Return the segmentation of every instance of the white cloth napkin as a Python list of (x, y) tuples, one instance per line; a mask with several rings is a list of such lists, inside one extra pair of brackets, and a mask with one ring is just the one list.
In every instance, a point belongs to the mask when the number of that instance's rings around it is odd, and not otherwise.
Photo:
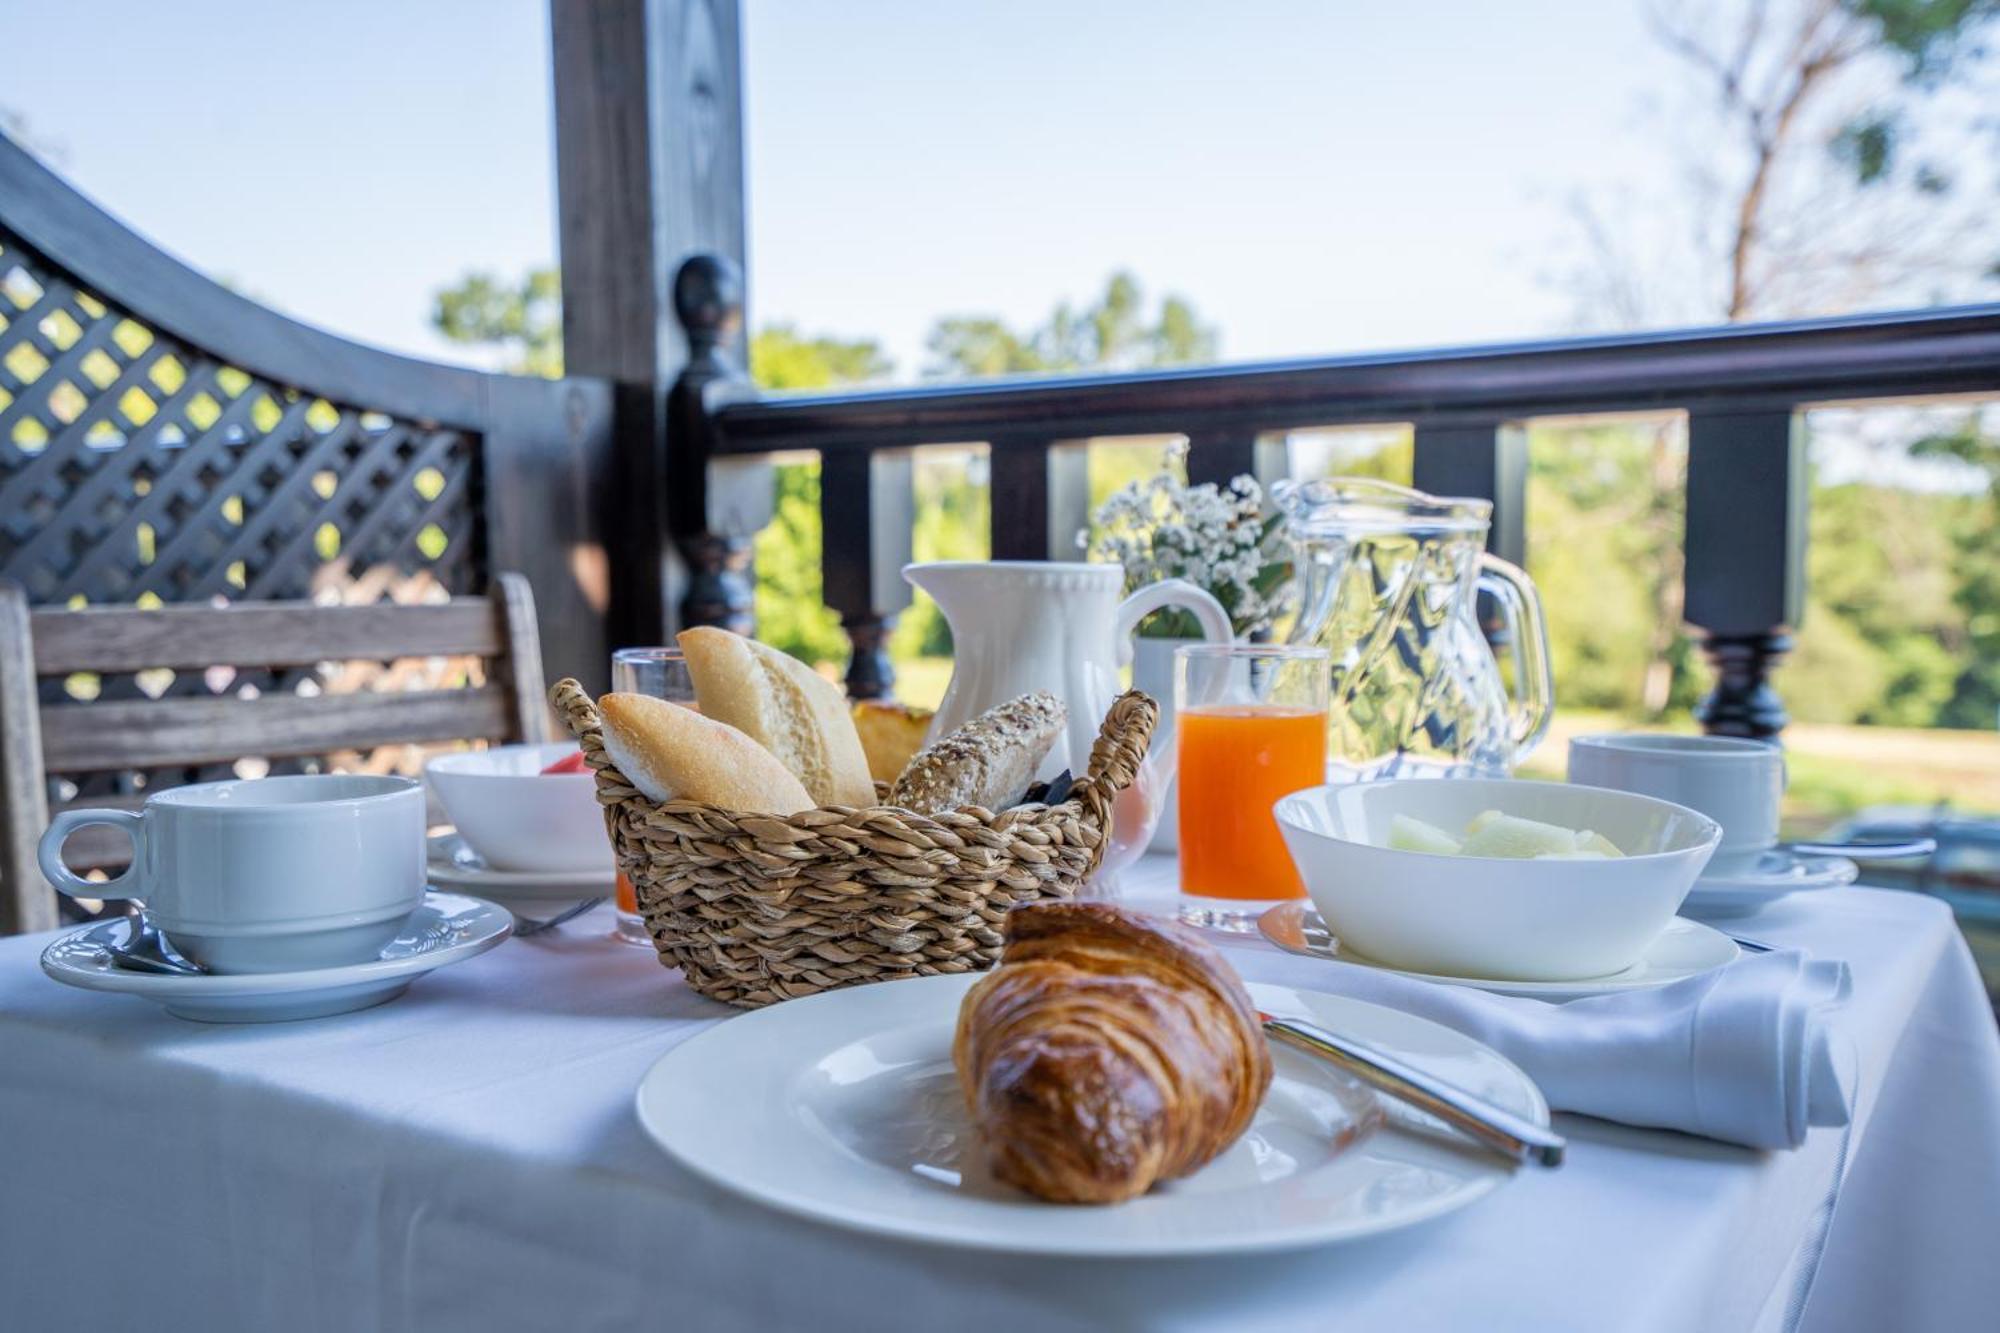
[(1552, 1107), (1640, 1126), (1666, 1128), (1758, 1148), (1797, 1147), (1810, 1127), (1846, 1125), (1854, 1077), (1852, 1047), (1830, 1024), (1830, 1015), (1850, 994), (1847, 965), (1788, 950), (1749, 955), (1726, 967), (1662, 987), (1595, 996), (1559, 1005), (1425, 982), (1374, 968), (1289, 956), (1266, 950), (1230, 949), (1229, 957), (1246, 979), (1350, 996), (1432, 1019), (1487, 1044), (1517, 1064), (1539, 1085)]

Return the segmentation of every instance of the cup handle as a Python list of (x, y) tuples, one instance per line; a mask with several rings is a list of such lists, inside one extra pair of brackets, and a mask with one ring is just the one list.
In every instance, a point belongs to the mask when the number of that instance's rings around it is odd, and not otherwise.
[[(136, 896), (136, 888), (131, 883), (143, 856), (144, 821), (141, 813), (107, 808), (90, 808), (65, 811), (56, 815), (39, 841), (37, 855), (40, 871), (53, 887), (68, 895), (108, 900), (128, 899)], [(71, 832), (94, 823), (125, 827), (133, 846), (132, 864), (117, 877), (101, 883), (89, 881), (71, 872), (61, 859), (62, 846)]]
[[(1193, 612), (1206, 642), (1225, 643), (1234, 641), (1234, 627), (1227, 611), (1213, 595), (1186, 579), (1165, 579), (1139, 589), (1120, 604), (1116, 611), (1115, 630), (1119, 666), (1128, 665), (1133, 658), (1133, 634), (1146, 615), (1166, 605), (1180, 605)], [(1164, 737), (1156, 731), (1147, 759), (1141, 769), (1142, 782), (1134, 785), (1147, 793), (1156, 794), (1162, 790), (1174, 760), (1172, 731)], [(1172, 698), (1155, 701), (1163, 711), (1172, 709)]]
[(1150, 613), (1169, 605), (1183, 606), (1194, 614), (1206, 642), (1227, 643), (1234, 639), (1233, 625), (1227, 612), (1213, 595), (1188, 580), (1175, 578), (1163, 580), (1143, 587), (1124, 600), (1117, 609), (1115, 627), (1119, 666), (1129, 665), (1133, 657), (1132, 637), (1140, 622)]
[(1520, 762), (1541, 741), (1553, 716), (1554, 696), (1546, 623), (1535, 588), (1524, 570), (1489, 553), (1482, 554), (1476, 585), (1498, 601), (1515, 659), (1514, 701), (1511, 732), (1513, 748), (1509, 767)]

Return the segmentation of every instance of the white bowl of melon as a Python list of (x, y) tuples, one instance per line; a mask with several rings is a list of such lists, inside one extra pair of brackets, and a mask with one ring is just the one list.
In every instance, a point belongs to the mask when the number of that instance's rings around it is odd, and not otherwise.
[(1655, 798), (1614, 790), (1512, 779), (1404, 779), (1311, 788), (1285, 796), (1273, 807), (1277, 822), (1313, 903), (1344, 948), (1393, 967), (1444, 975), (1520, 981), (1577, 980), (1609, 975), (1631, 966), (1672, 919), (1720, 840), (1720, 825), (1699, 812)]

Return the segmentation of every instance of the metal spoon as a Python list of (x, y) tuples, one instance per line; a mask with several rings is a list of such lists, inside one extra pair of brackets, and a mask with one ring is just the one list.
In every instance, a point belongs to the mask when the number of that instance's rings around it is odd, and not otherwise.
[(146, 973), (174, 975), (204, 975), (206, 970), (172, 952), (152, 921), (142, 910), (126, 917), (127, 933), (124, 941), (107, 944), (105, 949), (114, 966)]

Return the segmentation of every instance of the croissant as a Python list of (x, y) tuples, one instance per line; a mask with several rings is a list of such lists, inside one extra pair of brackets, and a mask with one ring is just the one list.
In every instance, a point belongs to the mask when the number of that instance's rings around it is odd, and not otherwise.
[(994, 1177), (1048, 1201), (1112, 1203), (1142, 1195), (1157, 1183), (1190, 1174), (1224, 1151), (1249, 1125), (1272, 1078), (1271, 1058), (1254, 1008), (1238, 977), (1218, 953), (1183, 928), (1105, 904), (1053, 903), (1022, 907), (1007, 914), (1001, 963), (967, 993), (959, 1013), (952, 1053), (960, 1086)]

